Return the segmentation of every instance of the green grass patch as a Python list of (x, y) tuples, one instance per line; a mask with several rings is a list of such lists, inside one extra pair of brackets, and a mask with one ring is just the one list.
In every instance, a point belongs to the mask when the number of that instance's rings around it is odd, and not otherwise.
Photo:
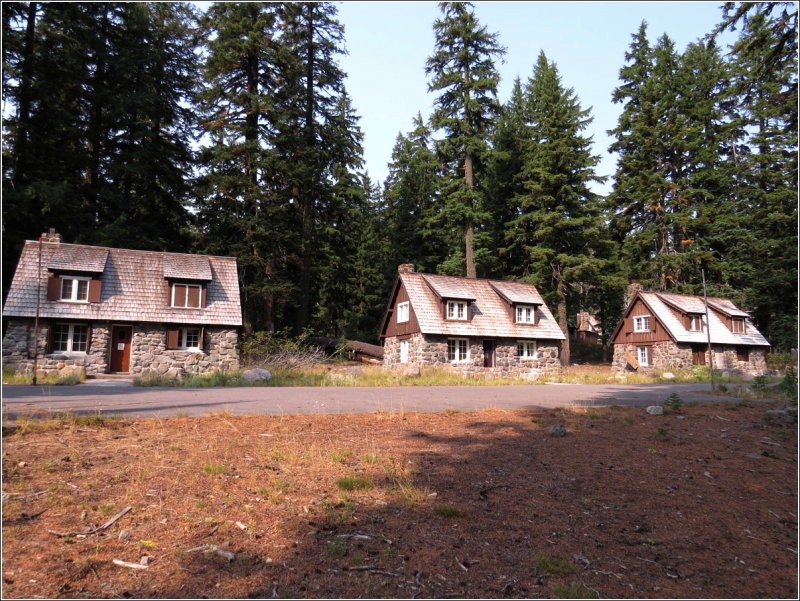
[(363, 490), (367, 490), (373, 488), (374, 486), (373, 482), (368, 478), (354, 476), (350, 477), (344, 477), (339, 479), (336, 483), (339, 489), (348, 492)]
[(536, 557), (536, 567), (539, 572), (545, 572), (554, 575), (569, 575), (574, 573), (576, 568), (574, 564), (556, 557), (551, 557), (543, 553), (539, 553)]
[(462, 518), (467, 516), (466, 513), (454, 507), (448, 506), (437, 505), (432, 508), (433, 512), (437, 515), (441, 517), (448, 518)]
[[(37, 377), (37, 385), (57, 386), (66, 385), (76, 385), (86, 380), (85, 372), (74, 370), (61, 375), (54, 373)], [(20, 373), (14, 368), (4, 367), (2, 379), (3, 384), (29, 385), (33, 385), (33, 378), (32, 373)]]
[(213, 475), (223, 474), (227, 474), (230, 472), (230, 468), (226, 466), (215, 464), (211, 464), (203, 467), (203, 471), (208, 474)]
[(599, 594), (595, 591), (582, 584), (573, 582), (568, 585), (569, 586), (561, 584), (554, 586), (553, 591), (554, 595), (558, 598), (565, 599), (599, 599)]

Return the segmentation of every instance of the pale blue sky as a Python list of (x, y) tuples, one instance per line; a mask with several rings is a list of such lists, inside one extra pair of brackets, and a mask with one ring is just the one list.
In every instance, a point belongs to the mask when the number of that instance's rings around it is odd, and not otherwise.
[[(475, 11), (480, 23), (499, 35), (499, 41), (507, 50), (504, 64), (497, 65), (502, 76), (498, 97), (502, 103), (508, 100), (513, 82), (517, 76), (526, 82), (541, 49), (557, 65), (564, 86), (575, 90), (583, 108), (592, 107), (593, 124), (587, 131), (594, 139), (594, 153), (603, 156), (598, 175), (612, 175), (615, 169), (615, 159), (606, 151), (611, 141), (605, 132), (615, 127), (621, 108), (610, 101), (632, 37), (643, 20), (647, 21), (649, 38), (653, 42), (664, 33), (669, 34), (679, 51), (711, 31), (721, 20), (720, 2), (475, 2)], [(428, 118), (435, 95), (428, 93), (424, 65), (434, 48), (433, 23), (440, 13), (436, 2), (360, 2), (337, 2), (340, 22), (344, 25), (348, 55), (340, 58), (340, 65), (348, 75), (346, 85), (365, 136), (364, 143), (366, 168), (373, 181), (383, 184), (388, 172), (387, 166), (398, 133), (407, 133), (417, 112)], [(609, 184), (595, 187), (600, 194), (610, 190)], [(723, 39), (729, 44), (734, 38), (731, 33)]]

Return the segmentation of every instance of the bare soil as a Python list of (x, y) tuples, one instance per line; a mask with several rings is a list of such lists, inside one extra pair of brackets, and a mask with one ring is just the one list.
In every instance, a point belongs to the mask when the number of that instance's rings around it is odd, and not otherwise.
[[(448, 412), (433, 414), (385, 413), (345, 416), (244, 417), (221, 414), (200, 418), (57, 422), (51, 431), (27, 424), (3, 440), (3, 598), (547, 598), (560, 597), (647, 598), (797, 598), (797, 429), (766, 413), (775, 403), (692, 405), (662, 416), (649, 416), (643, 408), (604, 407), (579, 410)], [(565, 437), (550, 434), (556, 425), (565, 426)]]

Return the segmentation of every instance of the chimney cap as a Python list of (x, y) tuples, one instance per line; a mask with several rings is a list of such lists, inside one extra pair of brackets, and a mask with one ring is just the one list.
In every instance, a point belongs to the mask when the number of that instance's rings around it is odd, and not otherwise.
[(398, 273), (413, 273), (415, 272), (415, 268), (413, 264), (400, 264), (398, 267)]
[(62, 238), (61, 234), (57, 233), (55, 228), (49, 228), (49, 231), (41, 234), (40, 240), (44, 242), (58, 243), (62, 242)]

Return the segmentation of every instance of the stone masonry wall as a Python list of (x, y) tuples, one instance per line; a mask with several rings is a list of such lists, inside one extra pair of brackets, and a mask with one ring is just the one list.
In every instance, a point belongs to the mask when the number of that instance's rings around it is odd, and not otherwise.
[(166, 325), (143, 325), (134, 327), (130, 364), (130, 373), (144, 376), (180, 378), (188, 374), (201, 374), (219, 371), (238, 371), (239, 363), (237, 347), (238, 335), (235, 329), (217, 328), (206, 327), (204, 332), (203, 351), (166, 350)]
[(534, 379), (544, 373), (557, 373), (561, 367), (559, 356), (559, 343), (554, 341), (537, 341), (538, 359), (520, 359), (517, 355), (517, 339), (496, 339), (495, 360), (495, 367), (489, 368), (484, 367), (483, 338), (470, 340), (469, 360), (452, 364), (448, 359), (448, 337), (424, 335), (417, 333), (409, 338), (409, 355), (407, 363), (400, 363), (399, 338), (391, 337), (384, 340), (384, 367), (390, 369), (408, 366), (435, 366), (451, 369), (466, 377), (479, 378), (525, 378)]
[[(692, 349), (691, 345), (671, 342), (662, 342), (651, 345), (652, 365), (647, 367), (640, 367), (639, 370), (644, 373), (658, 371), (678, 370), (682, 369), (691, 370), (693, 366)], [(750, 349), (747, 362), (738, 361), (736, 347), (725, 345), (712, 345), (712, 350), (714, 354), (714, 369), (753, 375), (759, 375), (766, 372), (766, 355), (764, 350)], [(629, 370), (626, 357), (626, 353), (636, 354), (636, 344), (615, 344), (614, 349), (614, 354), (612, 362), (612, 370), (616, 373), (623, 373)], [(708, 351), (705, 355), (707, 365)]]
[[(203, 351), (166, 350), (166, 325), (152, 324), (134, 324), (129, 373), (133, 375), (149, 374), (170, 377), (182, 377), (187, 374), (199, 374), (217, 371), (233, 371), (239, 368), (238, 349), (238, 334), (236, 330), (222, 327), (205, 327)], [(41, 321), (38, 336), (37, 376), (41, 377), (52, 374), (65, 375), (72, 372), (89, 376), (108, 373), (110, 349), (110, 324), (101, 322), (89, 323), (92, 328), (90, 346), (87, 353), (44, 353), (52, 323), (48, 321)], [(33, 320), (10, 320), (2, 344), (3, 366), (16, 369), (19, 373), (30, 373), (33, 368), (33, 341), (34, 327)]]

